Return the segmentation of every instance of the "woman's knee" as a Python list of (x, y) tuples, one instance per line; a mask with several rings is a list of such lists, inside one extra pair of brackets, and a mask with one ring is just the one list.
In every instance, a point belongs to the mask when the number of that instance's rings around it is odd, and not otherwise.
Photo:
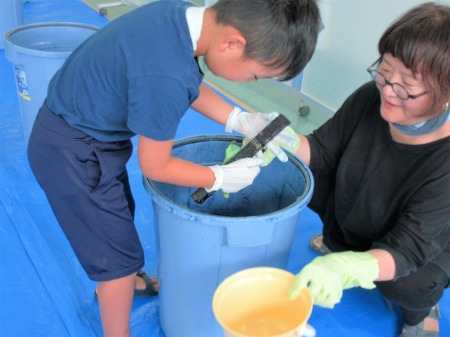
[(381, 293), (389, 300), (405, 308), (416, 309), (422, 307), (430, 307), (437, 303), (442, 296), (445, 288), (449, 286), (449, 277), (441, 268), (431, 263), (420, 269), (414, 273), (408, 276), (400, 278), (395, 281), (378, 282), (377, 286)]

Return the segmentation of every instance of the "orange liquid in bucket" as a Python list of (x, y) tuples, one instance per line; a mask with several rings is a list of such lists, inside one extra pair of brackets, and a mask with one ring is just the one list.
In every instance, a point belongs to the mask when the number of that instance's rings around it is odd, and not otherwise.
[(284, 270), (273, 268), (252, 268), (237, 273), (226, 279), (217, 289), (213, 299), (213, 308), (215, 316), (223, 328), (227, 337), (277, 337), (300, 336), (299, 332), (306, 324), (312, 310), (312, 297), (307, 289), (296, 299), (292, 301), (288, 298), (289, 289), (294, 280), (294, 275)]
[[(278, 336), (284, 334), (297, 328), (299, 324), (299, 318), (293, 316), (294, 311), (290, 310), (285, 306), (281, 305), (282, 306), (272, 306), (259, 311), (252, 312), (229, 325), (230, 329), (238, 332), (246, 336)], [(301, 316), (306, 317), (306, 309), (305, 313)], [(299, 313), (296, 310), (295, 313)]]

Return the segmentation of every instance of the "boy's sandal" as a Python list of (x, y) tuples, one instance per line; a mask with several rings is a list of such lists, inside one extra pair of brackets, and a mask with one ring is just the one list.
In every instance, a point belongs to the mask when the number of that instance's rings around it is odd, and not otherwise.
[(140, 270), (135, 275), (144, 279), (146, 285), (145, 289), (139, 290), (141, 289), (135, 289), (134, 292), (134, 297), (152, 296), (156, 296), (158, 293), (156, 286), (158, 282), (155, 278), (148, 276), (144, 271)]
[[(402, 331), (402, 333), (398, 336), (401, 337), (439, 337), (439, 331), (434, 331), (424, 330), (424, 321), (421, 321), (420, 323), (414, 326), (410, 326), (406, 324), (404, 324)], [(439, 319), (440, 315), (438, 304), (431, 309), (431, 310), (427, 317), (427, 318), (431, 318), (437, 320)]]
[[(158, 293), (156, 286), (158, 282), (155, 278), (148, 276), (144, 271), (140, 270), (136, 273), (136, 277), (141, 277), (145, 282), (146, 286), (145, 289), (134, 289), (134, 297), (156, 296)], [(97, 289), (95, 289), (94, 293), (94, 297), (97, 299), (98, 298)]]
[(323, 243), (323, 236), (321, 235), (315, 235), (311, 237), (309, 244), (312, 249), (317, 252), (323, 254), (327, 254), (331, 253), (331, 252), (327, 246)]

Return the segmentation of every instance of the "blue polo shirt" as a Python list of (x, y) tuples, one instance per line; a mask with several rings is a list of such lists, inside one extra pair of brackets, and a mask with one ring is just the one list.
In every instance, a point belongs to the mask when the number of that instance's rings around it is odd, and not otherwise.
[(157, 1), (141, 7), (114, 20), (89, 38), (72, 53), (62, 67), (55, 75), (49, 84), (47, 102), (49, 109), (66, 120), (72, 126), (101, 141), (117, 141), (129, 139), (137, 134), (156, 140), (168, 140), (174, 138), (180, 119), (199, 95), (199, 89), (203, 76), (194, 57), (192, 44), (186, 19), (186, 7), (193, 5), (186, 2), (170, 1)]

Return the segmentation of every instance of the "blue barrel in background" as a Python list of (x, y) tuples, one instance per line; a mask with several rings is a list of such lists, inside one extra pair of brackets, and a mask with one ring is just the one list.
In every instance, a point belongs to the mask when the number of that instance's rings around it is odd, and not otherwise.
[(23, 25), (23, 0), (0, 0), (0, 49), (4, 49), (5, 44), (4, 39), (7, 32), (19, 26)]
[(6, 33), (5, 40), (5, 56), (13, 65), (20, 106), (25, 137), (27, 142), (37, 113), (47, 94), (47, 88), (51, 79), (67, 58), (81, 43), (98, 30), (98, 27), (76, 23), (67, 23), (43, 23), (20, 26)]
[[(159, 305), (161, 327), (166, 337), (223, 337), (223, 331), (214, 317), (212, 309), (212, 298), (217, 287), (225, 278), (241, 270), (253, 267), (266, 266), (286, 269), (300, 214), (312, 197), (313, 185), (313, 177), (308, 167), (294, 156), (289, 155), (289, 162), (282, 163), (276, 159), (269, 165), (263, 168), (253, 184), (237, 193), (230, 194), (226, 199), (219, 190), (202, 204), (197, 204), (190, 196), (196, 189), (151, 181), (144, 177), (144, 184), (152, 199), (154, 209), (158, 248)], [(174, 156), (204, 165), (213, 165), (223, 162), (226, 147), (233, 141), (240, 143), (243, 138), (228, 136), (199, 136), (176, 141), (173, 150)]]

